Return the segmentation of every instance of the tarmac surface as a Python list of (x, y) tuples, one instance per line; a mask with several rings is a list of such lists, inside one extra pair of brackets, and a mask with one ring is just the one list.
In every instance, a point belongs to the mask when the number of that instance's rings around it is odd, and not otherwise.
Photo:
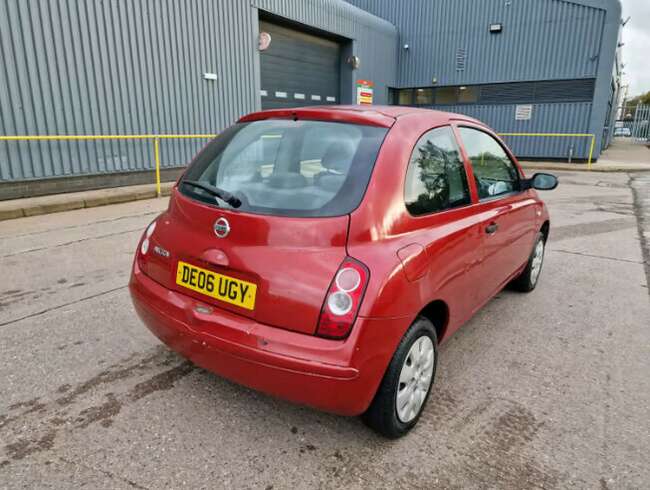
[(399, 441), (387, 441), (372, 433), (356, 418), (337, 417), (277, 400), (223, 380), (190, 364), (161, 345), (136, 318), (126, 288), (135, 245), (148, 223), (166, 206), (166, 199), (142, 201), (0, 221), (0, 488), (277, 488), (578, 488), (625, 489), (650, 487), (650, 298), (650, 174), (557, 172), (562, 182), (556, 191), (542, 194), (551, 208), (551, 239), (538, 289), (529, 295), (504, 290), (442, 347), (434, 390), (417, 429)]

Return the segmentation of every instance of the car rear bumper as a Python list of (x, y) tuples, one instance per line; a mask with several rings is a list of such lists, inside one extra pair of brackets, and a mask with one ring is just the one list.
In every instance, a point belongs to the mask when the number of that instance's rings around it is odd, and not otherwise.
[(349, 338), (344, 341), (334, 341), (272, 327), (203, 303), (195, 299), (164, 287), (141, 272), (136, 261), (129, 286), (133, 303), (138, 314), (148, 328), (162, 341), (175, 351), (198, 365), (223, 377), (254, 389), (298, 403), (341, 415), (357, 415), (364, 412), (370, 404), (392, 354), (394, 347), (401, 336), (393, 333), (400, 329), (395, 320), (358, 319)]

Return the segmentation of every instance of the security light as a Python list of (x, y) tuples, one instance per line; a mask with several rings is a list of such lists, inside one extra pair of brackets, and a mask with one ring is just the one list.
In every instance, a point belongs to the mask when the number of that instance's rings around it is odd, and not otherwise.
[(490, 33), (501, 33), (503, 29), (503, 24), (499, 23), (492, 23), (494, 24), (490, 24), (489, 29)]
[(348, 57), (346, 61), (351, 67), (354, 71), (360, 67), (360, 59), (357, 55), (353, 55), (349, 57)]

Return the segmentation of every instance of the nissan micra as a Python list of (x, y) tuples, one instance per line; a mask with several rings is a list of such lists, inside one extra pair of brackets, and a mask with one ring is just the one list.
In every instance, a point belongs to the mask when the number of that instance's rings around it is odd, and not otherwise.
[(245, 116), (202, 149), (173, 188), (168, 209), (147, 227), (138, 246), (129, 287), (136, 311), (149, 329), (164, 343), (199, 366), (240, 384), (301, 404), (342, 415), (361, 415), (368, 425), (387, 437), (400, 437), (416, 425), (429, 396), (436, 371), (438, 346), (506, 285), (531, 292), (539, 280), (549, 228), (549, 216), (535, 189), (555, 189), (557, 178), (543, 173), (527, 180), (511, 152), (493, 131), (477, 120), (454, 114), (404, 107), (332, 106), (264, 111)]

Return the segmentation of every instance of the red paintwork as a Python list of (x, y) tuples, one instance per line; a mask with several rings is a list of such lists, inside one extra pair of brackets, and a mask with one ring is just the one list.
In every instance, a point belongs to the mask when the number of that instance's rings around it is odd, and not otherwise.
[[(152, 238), (152, 246), (158, 244), (171, 251), (175, 258), (257, 284), (258, 288), (255, 311), (250, 311), (211, 299), (175, 284), (175, 261), (150, 254), (141, 260), (144, 270), (160, 284), (221, 308), (243, 315), (265, 324), (311, 334), (315, 332), (325, 291), (329, 288), (333, 276), (345, 257), (346, 234), (349, 221), (349, 216), (318, 219), (315, 227), (314, 220), (256, 215), (234, 212), (209, 206), (189, 198), (173, 189), (169, 210), (158, 219), (155, 233)], [(217, 239), (212, 230), (213, 223), (220, 217), (226, 217), (233, 228), (226, 239)]]
[[(168, 345), (197, 364), (237, 382), (277, 396), (339, 414), (356, 415), (368, 408), (400, 338), (419, 313), (433, 301), (443, 301), (450, 313), (439, 340), (444, 341), (524, 268), (536, 235), (549, 215), (534, 189), (480, 204), (471, 168), (455, 126), (472, 126), (497, 136), (478, 121), (463, 116), (434, 111), (399, 107), (338, 106), (265, 111), (245, 116), (240, 122), (271, 118), (300, 118), (368, 124), (390, 128), (379, 154), (368, 188), (359, 207), (347, 216), (331, 218), (290, 218), (253, 215), (214, 208), (187, 198), (174, 189), (168, 211), (158, 218), (149, 253), (134, 260), (130, 289), (137, 312), (152, 332)], [(418, 138), (430, 129), (448, 124), (454, 128), (465, 163), (472, 201), (470, 205), (427, 216), (412, 217), (405, 208), (403, 196), (407, 164)], [(370, 273), (367, 288), (351, 333), (345, 340), (331, 340), (314, 336), (327, 290), (346, 255), (366, 265)], [(254, 312), (215, 301), (174, 285), (175, 268), (179, 259), (258, 284), (258, 296)], [(226, 239), (214, 238), (212, 224), (221, 216), (227, 217), (233, 230)], [(167, 259), (150, 252), (156, 244), (172, 252)], [(486, 234), (484, 228), (495, 221), (500, 229), (493, 235)]]

